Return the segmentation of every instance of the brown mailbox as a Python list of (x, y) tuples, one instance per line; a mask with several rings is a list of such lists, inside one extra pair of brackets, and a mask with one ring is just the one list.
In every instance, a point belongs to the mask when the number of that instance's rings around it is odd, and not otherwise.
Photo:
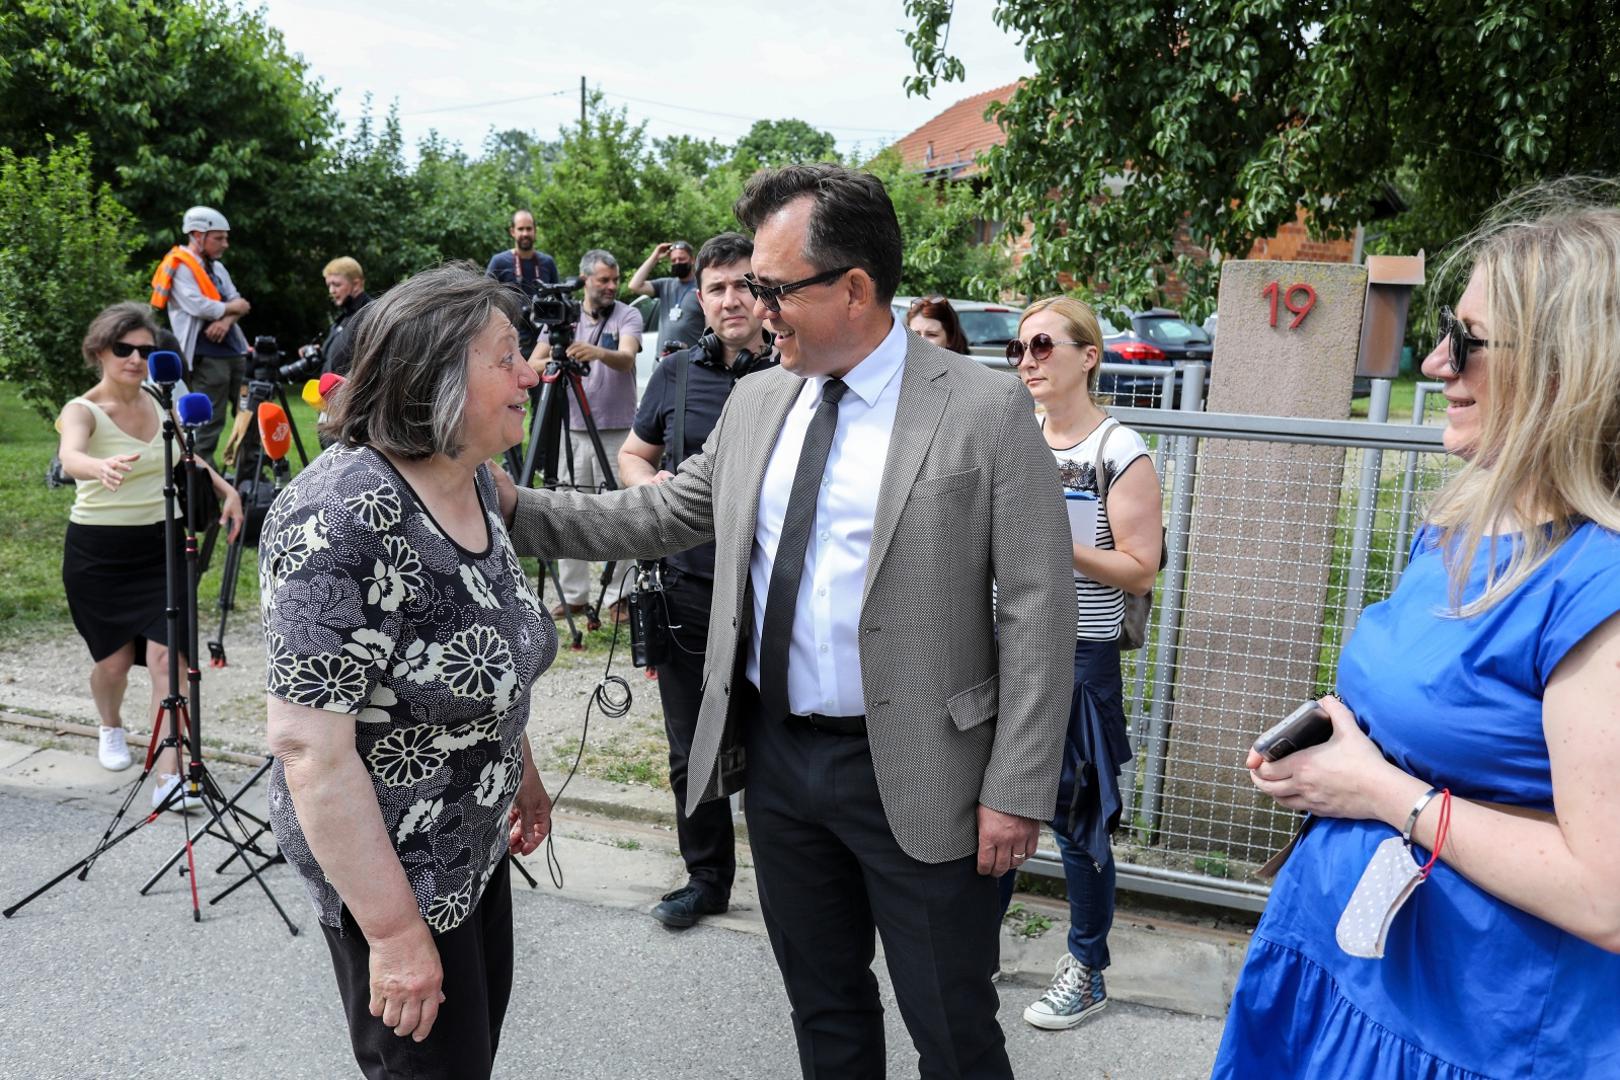
[(1355, 374), (1360, 377), (1394, 379), (1398, 373), (1413, 288), (1423, 283), (1425, 275), (1424, 253), (1420, 251), (1416, 256), (1369, 256), (1366, 261), (1368, 276), (1367, 291)]

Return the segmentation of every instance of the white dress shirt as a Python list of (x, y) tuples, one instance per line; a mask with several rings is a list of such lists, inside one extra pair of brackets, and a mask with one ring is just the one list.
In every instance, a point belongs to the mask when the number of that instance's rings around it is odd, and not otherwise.
[[(815, 525), (807, 546), (794, 615), (787, 684), (789, 711), (801, 715), (855, 716), (865, 714), (859, 642), (861, 602), (879, 492), (897, 408), (906, 349), (905, 330), (897, 319), (882, 342), (843, 378), (849, 389), (840, 401), (836, 428), (816, 506)], [(754, 620), (746, 675), (757, 687), (760, 682), (760, 644), (771, 573), (807, 428), (820, 402), (828, 376), (809, 377), (788, 413), (763, 478), (750, 565)]]

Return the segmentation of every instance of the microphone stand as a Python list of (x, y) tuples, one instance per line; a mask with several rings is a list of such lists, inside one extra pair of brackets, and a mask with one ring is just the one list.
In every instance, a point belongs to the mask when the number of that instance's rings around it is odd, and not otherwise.
[[(187, 865), (179, 872), (188, 878), (194, 921), (201, 921), (192, 842), (205, 832), (229, 840), (248, 871), (294, 936), (299, 932), (221, 816), (227, 814), (246, 837), (249, 833), (234, 806), (230, 805), (201, 759), (200, 672), (196, 664), (197, 556), (196, 533), (188, 520), (185, 532), (186, 582), (190, 617), (186, 643), (180, 642), (181, 556), (174, 465), (176, 434), (173, 406), (173, 382), (143, 388), (159, 402), (164, 440), (164, 536), (166, 563), (166, 618), (169, 639), (168, 658), (169, 692), (157, 710), (143, 768), (89, 854), (0, 914), (7, 918), (73, 874), (85, 881), (97, 859), (178, 804), (187, 835), (181, 850), (140, 889), (143, 896), (159, 876), (183, 856)], [(183, 745), (190, 757), (186, 775), (151, 812), (123, 830), (117, 831), (164, 749), (173, 748), (178, 755)], [(195, 427), (188, 424), (183, 447), (187, 478), (188, 507), (196, 507)], [(187, 799), (200, 799), (209, 813), (208, 821), (193, 834)], [(188, 700), (180, 691), (179, 655), (182, 646), (189, 647)]]

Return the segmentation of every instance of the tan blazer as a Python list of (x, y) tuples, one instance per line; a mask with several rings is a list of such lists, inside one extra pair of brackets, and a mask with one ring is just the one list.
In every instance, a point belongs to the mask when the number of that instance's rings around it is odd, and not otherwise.
[[(1054, 458), (1035, 424), (1031, 396), (1019, 381), (908, 334), (898, 407), (883, 472), (861, 605), (861, 656), (869, 742), (886, 816), (903, 851), (932, 864), (966, 856), (977, 848), (977, 804), (1045, 822), (1053, 813), (1072, 690), (1074, 613), (1071, 543)], [(792, 373), (775, 367), (740, 379), (706, 445), (669, 482), (600, 495), (521, 490), (511, 532), (519, 553), (550, 558), (650, 558), (716, 540), (716, 560), (703, 696), (689, 766), (687, 808), (740, 787), (744, 765), (738, 735), (747, 719), (733, 710), (753, 631), (748, 573), (763, 475), (788, 410), (804, 384)], [(992, 580), (997, 585), (999, 628), (992, 615)]]

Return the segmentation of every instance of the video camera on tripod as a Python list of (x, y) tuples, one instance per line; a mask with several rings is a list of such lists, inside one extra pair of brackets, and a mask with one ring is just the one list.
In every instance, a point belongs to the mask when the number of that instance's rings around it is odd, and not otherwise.
[(323, 362), (322, 348), (318, 343), (311, 343), (298, 349), (294, 360), (287, 363), (275, 337), (268, 335), (256, 336), (248, 366), (248, 376), (250, 380), (279, 384), (300, 383), (319, 376)]
[(572, 295), (583, 289), (583, 278), (575, 276), (553, 284), (542, 282), (536, 283), (536, 291), (524, 314), (537, 333), (544, 332), (548, 337), (554, 361), (563, 358), (567, 348), (573, 341), (577, 325), (583, 313), (582, 302)]

